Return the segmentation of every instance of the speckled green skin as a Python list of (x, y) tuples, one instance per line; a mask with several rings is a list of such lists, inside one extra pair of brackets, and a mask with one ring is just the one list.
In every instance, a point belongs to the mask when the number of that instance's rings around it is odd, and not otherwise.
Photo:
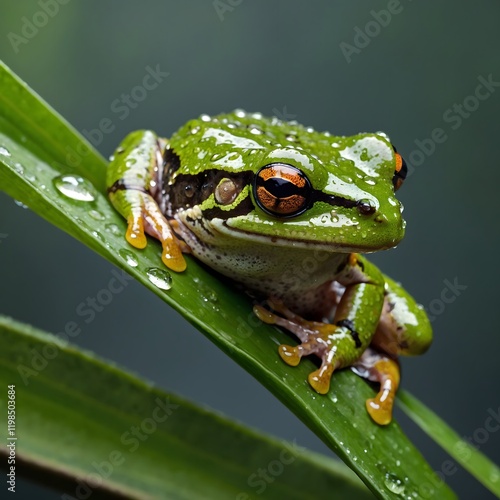
[[(432, 339), (432, 331), (425, 312), (404, 289), (385, 276), (372, 264), (362, 257), (351, 256), (351, 252), (368, 252), (394, 247), (405, 234), (401, 203), (395, 197), (393, 183), (396, 159), (392, 145), (384, 134), (363, 134), (347, 137), (334, 136), (273, 118), (237, 111), (228, 114), (211, 117), (204, 115), (185, 124), (169, 139), (158, 139), (152, 132), (140, 131), (130, 134), (117, 151), (108, 171), (108, 186), (125, 179), (128, 188), (109, 194), (113, 204), (127, 218), (130, 211), (128, 194), (137, 188), (147, 192), (157, 199), (167, 217), (177, 223), (176, 232), (196, 257), (216, 270), (265, 295), (277, 297), (293, 310), (309, 318), (320, 320), (328, 316), (333, 309), (332, 325), (340, 325), (323, 338), (336, 368), (354, 365), (370, 344), (394, 357), (400, 354), (420, 354), (426, 350)], [(202, 176), (207, 172), (257, 172), (265, 165), (279, 162), (292, 165), (301, 170), (316, 190), (357, 202), (369, 203), (375, 210), (367, 215), (352, 207), (346, 208), (319, 201), (302, 214), (288, 218), (271, 217), (257, 206), (251, 184), (245, 185), (233, 202), (220, 206), (213, 194), (197, 206), (188, 208), (172, 206), (166, 197), (158, 194), (162, 174), (157, 167), (158, 141), (172, 150), (180, 158), (180, 166), (167, 180), (171, 186), (182, 176)], [(254, 208), (244, 215), (232, 216), (228, 214), (250, 197)], [(210, 218), (204, 216), (214, 207), (228, 217)], [(329, 356), (321, 346), (315, 352), (324, 360)], [(331, 289), (334, 281), (339, 287)]]

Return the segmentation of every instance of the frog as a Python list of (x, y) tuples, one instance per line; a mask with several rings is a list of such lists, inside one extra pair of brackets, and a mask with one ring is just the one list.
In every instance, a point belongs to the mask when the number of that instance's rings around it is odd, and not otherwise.
[(335, 135), (290, 121), (239, 110), (212, 116), (204, 114), (189, 121), (167, 139), (147, 129), (129, 133), (112, 155), (107, 172), (107, 191), (111, 203), (127, 222), (125, 238), (134, 248), (143, 249), (147, 244), (147, 234), (162, 244), (161, 260), (168, 269), (180, 273), (186, 269), (185, 253), (236, 283), (254, 297), (253, 313), (263, 322), (283, 330), (298, 339), (298, 343), (283, 344), (278, 347), (279, 356), (288, 366), (297, 366), (303, 357), (312, 355), (319, 359), (317, 368), (308, 375), (308, 383), (318, 394), (328, 394), (334, 371), (347, 368), (379, 387), (374, 396), (366, 400), (366, 411), (376, 424), (383, 426), (391, 423), (394, 402), (400, 382), (399, 356), (424, 354), (432, 342), (432, 329), (426, 312), (401, 285), (386, 275), (367, 259), (366, 254), (395, 247), (404, 237), (403, 205), (395, 196), (407, 176), (408, 166), (385, 132), (361, 133), (350, 136)]

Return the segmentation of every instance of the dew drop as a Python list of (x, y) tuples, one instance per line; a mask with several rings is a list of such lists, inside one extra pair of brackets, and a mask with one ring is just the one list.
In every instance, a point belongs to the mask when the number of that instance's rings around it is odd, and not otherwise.
[(256, 126), (252, 126), (249, 130), (250, 133), (254, 135), (259, 135), (263, 133), (263, 132), (260, 128)]
[(152, 283), (159, 288), (163, 290), (170, 290), (172, 281), (170, 274), (164, 270), (157, 268), (148, 268), (146, 272), (147, 276), (151, 283)]
[(241, 109), (235, 109), (234, 112), (235, 115), (240, 118), (244, 118), (246, 115), (245, 111)]
[(129, 266), (133, 267), (137, 267), (138, 263), (134, 254), (130, 250), (124, 249), (119, 250), (119, 254), (125, 261)]
[(10, 152), (5, 147), (1, 146), (0, 147), (0, 155), (6, 156), (9, 157), (11, 156)]
[(204, 122), (210, 122), (211, 120), (210, 116), (206, 114), (202, 114), (201, 116), (200, 114), (200, 119)]
[(96, 238), (103, 242), (105, 242), (105, 240), (100, 232), (96, 231), (92, 231), (91, 234)]
[(21, 164), (19, 163), (15, 163), (14, 165), (14, 169), (17, 173), (22, 175), (24, 172), (24, 170)]
[(18, 200), (15, 200), (14, 198), (14, 203), (18, 206), (24, 209), (28, 209), (29, 207), (25, 204)]
[(91, 210), (90, 209), (89, 214), (93, 219), (98, 221), (102, 221), (106, 219), (104, 215), (100, 212), (96, 210)]
[(401, 480), (395, 475), (391, 473), (387, 473), (385, 476), (384, 484), (392, 493), (399, 494), (399, 495), (403, 494), (405, 490), (405, 486)]
[(116, 236), (120, 236), (122, 233), (122, 232), (119, 227), (115, 224), (114, 223), (110, 223), (105, 226), (106, 230), (107, 231), (112, 234)]
[(95, 192), (91, 183), (82, 177), (69, 175), (62, 175), (55, 178), (53, 182), (57, 190), (67, 197), (79, 201), (91, 201), (95, 200)]

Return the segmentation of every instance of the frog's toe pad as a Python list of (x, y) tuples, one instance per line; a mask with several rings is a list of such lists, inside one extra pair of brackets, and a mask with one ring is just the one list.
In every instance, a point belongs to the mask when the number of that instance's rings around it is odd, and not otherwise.
[(387, 425), (391, 422), (392, 418), (392, 404), (385, 404), (380, 402), (378, 398), (372, 398), (367, 400), (366, 401), (366, 408), (370, 416), (377, 424), (382, 425)]
[(187, 266), (177, 241), (173, 238), (169, 238), (162, 241), (163, 250), (162, 253), (162, 262), (170, 269), (176, 272), (181, 272), (185, 270)]
[(142, 213), (134, 213), (129, 216), (128, 221), (128, 225), (126, 233), (126, 238), (127, 242), (136, 248), (140, 249), (144, 249), (147, 244), (147, 239), (144, 230), (144, 226), (142, 217)]
[(324, 394), (328, 393), (332, 374), (333, 374), (334, 368), (332, 364), (325, 361), (318, 370), (310, 373), (308, 379), (309, 383), (314, 390), (320, 394)]
[(294, 347), (283, 344), (279, 346), (279, 354), (282, 360), (286, 363), (291, 366), (297, 366), (302, 358), (300, 348), (296, 346)]
[(276, 315), (259, 305), (254, 305), (253, 310), (254, 314), (263, 322), (267, 324), (275, 324), (276, 322)]

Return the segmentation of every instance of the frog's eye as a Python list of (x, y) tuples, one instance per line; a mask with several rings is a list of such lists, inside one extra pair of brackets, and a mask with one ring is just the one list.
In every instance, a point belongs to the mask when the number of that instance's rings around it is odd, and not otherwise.
[(290, 217), (295, 216), (305, 211), (308, 207), (310, 203), (312, 191), (312, 187), (307, 177), (298, 169), (290, 165), (279, 163), (274, 163), (262, 167), (255, 176), (254, 185), (254, 196), (257, 203), (262, 210), (271, 215), (281, 217)]
[(400, 188), (404, 181), (407, 175), (407, 171), (408, 171), (406, 163), (403, 157), (399, 154), (394, 146), (393, 147), (395, 152), (396, 162), (396, 166), (392, 182), (393, 182), (395, 192)]

